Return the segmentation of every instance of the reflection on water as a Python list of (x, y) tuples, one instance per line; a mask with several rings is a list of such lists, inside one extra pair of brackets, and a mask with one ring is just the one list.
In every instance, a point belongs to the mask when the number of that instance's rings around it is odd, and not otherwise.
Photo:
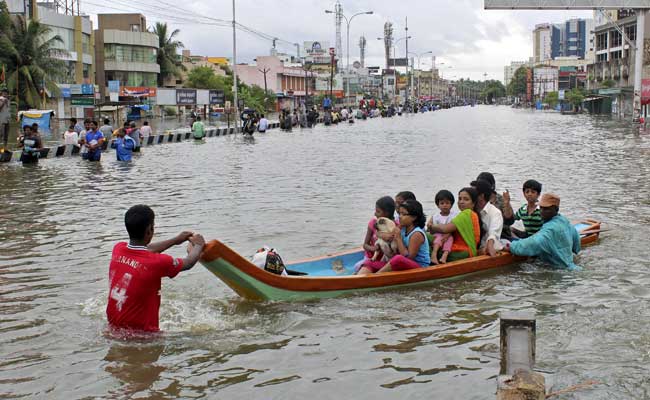
[[(493, 399), (498, 362), (498, 314), (505, 310), (535, 311), (538, 318), (538, 365), (553, 390), (591, 379), (606, 383), (573, 396), (582, 399), (637, 399), (646, 397), (650, 337), (645, 323), (650, 317), (650, 259), (645, 238), (650, 234), (650, 188), (644, 183), (650, 171), (650, 135), (616, 120), (482, 106), (303, 130), (256, 134), (252, 140), (235, 135), (144, 149), (131, 164), (117, 163), (111, 156), (93, 164), (74, 159), (43, 160), (36, 166), (23, 167), (16, 163), (0, 165), (0, 397), (57, 398), (206, 398), (250, 399), (324, 397)], [(157, 233), (162, 239), (186, 228), (201, 232), (208, 238), (218, 238), (246, 256), (265, 243), (276, 248), (287, 261), (360, 246), (376, 198), (412, 189), (430, 214), (434, 209), (433, 194), (443, 188), (456, 192), (484, 169), (495, 173), (499, 190), (510, 189), (515, 204), (524, 201), (519, 189), (524, 180), (534, 178), (562, 197), (562, 212), (575, 219), (588, 215), (602, 220), (609, 230), (600, 244), (587, 249), (579, 256), (580, 274), (551, 270), (533, 261), (463, 279), (444, 281), (416, 289), (380, 292), (307, 303), (258, 303), (242, 300), (200, 266), (163, 284), (161, 318), (164, 335), (147, 340), (126, 341), (104, 335), (108, 261), (113, 244), (124, 239), (123, 214), (131, 204), (149, 203), (156, 212)], [(181, 247), (170, 250), (175, 257), (184, 254)]]

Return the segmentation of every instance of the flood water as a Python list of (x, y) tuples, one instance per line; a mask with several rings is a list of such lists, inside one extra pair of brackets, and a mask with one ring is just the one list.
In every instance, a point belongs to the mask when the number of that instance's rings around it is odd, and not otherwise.
[[(323, 398), (494, 399), (498, 369), (498, 314), (504, 311), (533, 311), (537, 317), (537, 368), (545, 375), (548, 389), (559, 390), (591, 379), (600, 383), (557, 399), (638, 399), (650, 397), (650, 253), (648, 246), (650, 211), (650, 135), (620, 121), (586, 116), (571, 116), (481, 105), (328, 127), (259, 134), (251, 142), (238, 135), (210, 138), (203, 145), (189, 142), (144, 148), (130, 165), (117, 164), (111, 151), (96, 165), (75, 158), (43, 160), (37, 165), (0, 164), (0, 398), (157, 398), (282, 399)], [(442, 188), (457, 192), (483, 170), (495, 173), (498, 190), (510, 189), (516, 207), (522, 202), (521, 183), (534, 177), (562, 197), (561, 212), (571, 218), (591, 217), (602, 220), (606, 229), (599, 244), (584, 249), (577, 261), (585, 270), (576, 273), (552, 270), (532, 261), (493, 272), (417, 288), (302, 303), (259, 303), (243, 300), (200, 265), (172, 280), (163, 280), (160, 336), (126, 341), (107, 336), (105, 314), (109, 260), (113, 244), (126, 238), (122, 215), (133, 204), (146, 203), (155, 209), (157, 236), (161, 240), (187, 228), (221, 240), (248, 257), (264, 243), (276, 247), (286, 261), (360, 246), (377, 197), (412, 189), (429, 215), (434, 209), (433, 195)], [(181, 257), (185, 250), (179, 246), (168, 253)]]

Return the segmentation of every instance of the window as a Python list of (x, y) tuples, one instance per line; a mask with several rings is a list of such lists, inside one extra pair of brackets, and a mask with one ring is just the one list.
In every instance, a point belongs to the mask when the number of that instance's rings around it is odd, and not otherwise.
[(131, 31), (134, 32), (140, 32), (140, 25), (134, 24), (132, 24), (131, 27)]
[(610, 59), (613, 60), (622, 58), (622, 51), (620, 50), (616, 51), (614, 51), (610, 53)]
[(618, 47), (622, 45), (622, 34), (617, 31), (612, 31), (610, 37), (610, 48), (614, 47)]
[(601, 33), (596, 36), (596, 50), (603, 50), (607, 49), (607, 41), (608, 35), (606, 31), (605, 33)]
[(604, 54), (599, 54), (598, 53), (596, 62), (606, 62), (607, 60), (607, 55), (606, 53)]
[(625, 27), (624, 30), (625, 34), (630, 41), (635, 41), (636, 39), (636, 25), (630, 25), (632, 26)]
[(115, 44), (105, 44), (105, 60), (109, 61), (126, 62), (155, 63), (157, 62), (157, 52), (155, 48), (152, 48), (140, 46), (135, 46)]
[(90, 54), (90, 35), (82, 34), (82, 47), (83, 53), (88, 54)]

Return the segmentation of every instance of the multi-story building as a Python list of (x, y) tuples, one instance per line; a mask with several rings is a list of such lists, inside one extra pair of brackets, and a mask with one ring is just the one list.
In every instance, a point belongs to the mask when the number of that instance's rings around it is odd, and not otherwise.
[(96, 80), (103, 98), (108, 96), (108, 81), (120, 81), (120, 97), (135, 95), (139, 97), (154, 97), (160, 67), (157, 63), (158, 37), (147, 30), (146, 19), (142, 14), (98, 14), (98, 28), (95, 32), (96, 68)]
[(504, 85), (507, 87), (511, 81), (516, 71), (521, 67), (527, 64), (527, 62), (523, 61), (513, 61), (510, 63), (511, 64), (504, 67)]
[(315, 75), (313, 72), (306, 70), (301, 66), (286, 66), (285, 63), (276, 56), (258, 56), (256, 59), (256, 65), (237, 65), (237, 71), (239, 79), (243, 82), (249, 85), (255, 85), (277, 94), (279, 100), (278, 105), (286, 108), (299, 106), (305, 100), (308, 90), (310, 95), (315, 95), (313, 82)]
[(589, 19), (580, 19), (574, 18), (559, 24), (552, 24), (546, 23), (536, 25), (533, 34), (533, 60), (535, 64), (559, 57), (577, 57), (581, 59), (587, 58), (590, 54), (591, 32), (593, 28), (593, 20)]
[(173, 75), (164, 78), (163, 87), (169, 88), (182, 87), (187, 80), (189, 74), (194, 68), (201, 67), (205, 67), (209, 68), (218, 76), (226, 76), (226, 72), (222, 67), (223, 64), (210, 61), (210, 59), (222, 59), (219, 57), (208, 57), (191, 54), (190, 50), (185, 49), (179, 57), (180, 61), (184, 68), (180, 70), (180, 76), (178, 77)]
[(534, 62), (540, 62), (552, 58), (552, 32), (554, 28), (551, 24), (545, 23), (536, 25), (533, 34), (533, 54)]
[(541, 100), (545, 98), (546, 94), (558, 91), (558, 80), (559, 74), (558, 68), (554, 67), (535, 67), (533, 71), (533, 93), (534, 97)]
[[(636, 44), (637, 30), (637, 17), (633, 14), (619, 12), (615, 21), (605, 23), (594, 28), (595, 42), (595, 63), (589, 65), (587, 71), (588, 87), (596, 92), (599, 96), (591, 100), (595, 107), (590, 104), (588, 108), (617, 114), (623, 116), (632, 115), (634, 110), (634, 87)], [(644, 76), (648, 75), (650, 67), (644, 66), (643, 71), (638, 71)], [(650, 34), (650, 30), (647, 24), (644, 32), (647, 38)], [(621, 33), (625, 33), (625, 39)]]

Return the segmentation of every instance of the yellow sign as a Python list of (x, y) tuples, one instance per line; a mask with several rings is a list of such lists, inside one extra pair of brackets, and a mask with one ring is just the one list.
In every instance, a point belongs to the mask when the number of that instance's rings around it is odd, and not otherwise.
[(229, 59), (226, 57), (207, 57), (207, 61), (214, 64), (218, 65), (222, 65), (226, 66), (229, 65)]

